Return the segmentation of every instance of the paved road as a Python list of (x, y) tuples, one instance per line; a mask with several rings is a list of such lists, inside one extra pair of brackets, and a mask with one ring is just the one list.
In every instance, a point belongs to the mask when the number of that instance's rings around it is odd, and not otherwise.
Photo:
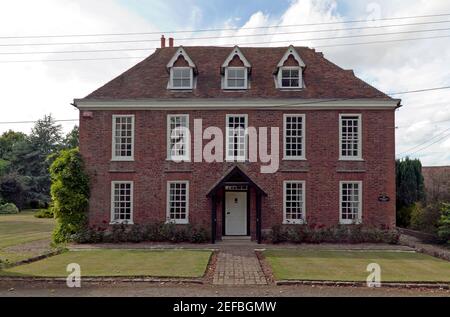
[(135, 283), (103, 284), (82, 285), (82, 289), (70, 289), (61, 284), (33, 283), (24, 284), (0, 282), (0, 297), (13, 296), (71, 296), (131, 296), (172, 297), (195, 296), (203, 297), (212, 296), (235, 297), (243, 297), (252, 296), (256, 297), (273, 296), (277, 297), (282, 296), (309, 296), (313, 297), (322, 296), (386, 296), (390, 297), (401, 296), (445, 296), (450, 297), (450, 290), (429, 290), (384, 288), (372, 289), (361, 287), (296, 286), (254, 285), (250, 286), (238, 285), (229, 286), (223, 285), (161, 284)]

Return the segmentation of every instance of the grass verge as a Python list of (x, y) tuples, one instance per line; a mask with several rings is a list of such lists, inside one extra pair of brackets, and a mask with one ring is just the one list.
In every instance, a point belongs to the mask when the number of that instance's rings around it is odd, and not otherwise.
[(137, 277), (141, 276), (164, 277), (183, 277), (198, 278), (204, 275), (211, 253), (210, 251), (196, 250), (119, 250), (105, 249), (103, 250), (81, 251), (71, 251), (35, 262), (6, 269), (0, 271), (0, 276), (45, 277), (67, 277), (68, 273), (66, 270), (68, 264), (73, 263), (80, 264), (82, 277)]
[(272, 268), (275, 280), (300, 280), (323, 281), (353, 281), (364, 282), (369, 274), (366, 270), (369, 263), (378, 263), (381, 268), (381, 282), (450, 282), (450, 262), (419, 253), (390, 251), (344, 251), (288, 250), (268, 250), (263, 253), (267, 261)]

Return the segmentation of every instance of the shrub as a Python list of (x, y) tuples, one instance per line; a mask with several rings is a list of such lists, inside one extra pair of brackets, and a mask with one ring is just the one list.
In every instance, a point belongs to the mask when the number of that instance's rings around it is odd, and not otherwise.
[(52, 164), (50, 168), (50, 173), (52, 182), (51, 189), (52, 202), (53, 204), (52, 210), (55, 216), (57, 223), (53, 235), (53, 239), (55, 243), (66, 242), (75, 234), (83, 230), (86, 223), (86, 212), (88, 207), (89, 191), (89, 180), (87, 175), (84, 171), (84, 165), (78, 149), (72, 149), (70, 150), (62, 150)]
[(439, 237), (448, 243), (450, 243), (450, 203), (443, 203), (441, 207), (441, 216), (439, 221), (439, 225), (438, 232)]
[(189, 242), (194, 243), (204, 243), (208, 242), (211, 238), (209, 233), (206, 229), (202, 227), (198, 228), (197, 227), (193, 227), (190, 235)]
[(34, 217), (39, 218), (54, 218), (54, 216), (53, 212), (51, 208), (46, 208), (48, 209), (41, 209), (37, 210), (34, 214)]
[(148, 241), (151, 242), (172, 242), (177, 243), (181, 242), (204, 243), (210, 240), (210, 232), (204, 228), (190, 225), (176, 225), (172, 223), (153, 223), (145, 225), (133, 224), (135, 225), (120, 224), (114, 225), (110, 228), (106, 229), (102, 228), (84, 228), (71, 236), (71, 240), (80, 243), (99, 243), (101, 242), (110, 243), (131, 242), (136, 243)]
[(7, 204), (0, 205), (0, 214), (15, 214), (19, 213), (19, 209), (17, 208), (15, 204), (11, 203), (5, 203)]
[(15, 204), (20, 210), (24, 208), (26, 192), (25, 178), (15, 173), (12, 174), (8, 174), (3, 176), (0, 180), (0, 196), (7, 202)]
[(295, 243), (372, 243), (385, 243), (394, 244), (398, 243), (399, 233), (395, 230), (384, 230), (377, 228), (365, 227), (361, 225), (340, 225), (328, 228), (322, 227), (300, 226), (285, 226), (277, 225), (272, 228), (272, 233), (264, 238), (274, 243), (288, 242)]
[(441, 214), (441, 209), (440, 211), (441, 203), (431, 203), (425, 206), (420, 203), (416, 203), (414, 208), (412, 209), (411, 218), (411, 227), (412, 229), (432, 234), (437, 234), (437, 229)]
[(398, 226), (404, 228), (406, 228), (410, 226), (411, 221), (411, 217), (414, 207), (415, 209), (415, 204), (413, 204), (409, 206), (402, 207), (399, 209), (397, 209), (396, 220)]

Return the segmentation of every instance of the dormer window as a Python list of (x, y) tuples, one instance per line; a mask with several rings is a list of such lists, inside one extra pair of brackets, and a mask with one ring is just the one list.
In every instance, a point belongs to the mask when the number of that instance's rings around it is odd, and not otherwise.
[(179, 47), (174, 55), (166, 66), (170, 74), (170, 78), (168, 84), (168, 89), (177, 90), (191, 90), (195, 88), (196, 82), (195, 73), (196, 75), (196, 67), (192, 60), (186, 52), (183, 47)]
[(226, 89), (247, 89), (247, 69), (244, 67), (227, 67), (226, 70), (225, 77), (226, 85)]
[(282, 67), (281, 70), (281, 87), (284, 88), (297, 88), (301, 87), (300, 84), (301, 78), (300, 73), (301, 69), (298, 67)]
[(222, 65), (222, 89), (229, 90), (245, 90), (249, 88), (249, 75), (251, 68), (249, 61), (245, 57), (239, 48), (235, 46)]
[(303, 75), (303, 70), (307, 67), (293, 46), (290, 46), (278, 64), (275, 73), (276, 78), (275, 80), (277, 88), (284, 89), (299, 89), (304, 88)]
[(171, 89), (192, 89), (193, 77), (193, 72), (192, 68), (188, 67), (173, 67), (171, 70)]

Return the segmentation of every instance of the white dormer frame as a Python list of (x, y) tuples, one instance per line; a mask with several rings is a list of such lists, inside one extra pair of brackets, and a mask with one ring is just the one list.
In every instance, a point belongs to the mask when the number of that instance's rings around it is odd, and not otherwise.
[[(277, 65), (278, 71), (277, 69), (277, 74), (276, 78), (277, 88), (284, 89), (299, 89), (304, 88), (303, 81), (303, 70), (306, 66), (306, 65), (294, 47), (294, 46), (290, 45), (289, 47), (282, 58)], [(298, 69), (299, 71), (299, 84), (298, 86), (290, 87), (283, 87), (282, 84), (282, 70), (285, 69)], [(292, 55), (297, 62), (299, 66), (284, 66), (285, 61)]]
[[(222, 78), (222, 89), (233, 90), (244, 90), (248, 89), (248, 74), (251, 68), (251, 64), (246, 58), (238, 46), (235, 46), (232, 51), (225, 60), (221, 67), (223, 71), (224, 75)], [(243, 68), (247, 71), (244, 71), (244, 87), (228, 87), (228, 69), (241, 69)], [(229, 64), (233, 59), (237, 55), (245, 66), (229, 66)]]
[[(196, 66), (185, 50), (181, 45), (177, 50), (173, 57), (171, 59), (166, 66), (169, 71), (170, 75), (170, 77), (168, 85), (168, 89), (180, 90), (193, 89), (194, 85), (194, 70)], [(174, 68), (179, 68), (181, 69), (190, 68), (190, 86), (176, 87), (174, 87), (173, 82), (173, 72)], [(180, 56), (184, 56), (182, 57), (187, 61), (188, 65), (188, 66), (177, 67), (173, 66)]]

